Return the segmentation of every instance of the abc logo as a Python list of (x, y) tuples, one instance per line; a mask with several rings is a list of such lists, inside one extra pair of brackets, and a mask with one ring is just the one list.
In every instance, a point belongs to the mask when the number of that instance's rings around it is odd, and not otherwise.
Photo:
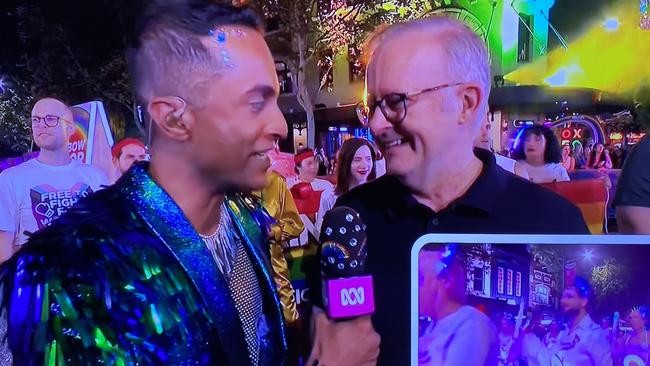
[(359, 288), (342, 289), (340, 295), (341, 293), (341, 302), (342, 306), (353, 306), (358, 304), (360, 305), (365, 302), (364, 287), (357, 287)]
[(303, 289), (297, 288), (295, 289), (296, 299), (296, 303), (299, 305), (303, 303), (309, 303), (309, 289), (307, 288)]

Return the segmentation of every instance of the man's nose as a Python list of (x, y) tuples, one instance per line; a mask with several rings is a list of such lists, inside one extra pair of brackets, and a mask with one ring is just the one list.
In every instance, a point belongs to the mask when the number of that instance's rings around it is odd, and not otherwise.
[(369, 120), (368, 125), (375, 136), (379, 136), (380, 135), (388, 130), (393, 128), (393, 125), (388, 121), (386, 119), (383, 113), (379, 107), (376, 107), (376, 110), (371, 119)]

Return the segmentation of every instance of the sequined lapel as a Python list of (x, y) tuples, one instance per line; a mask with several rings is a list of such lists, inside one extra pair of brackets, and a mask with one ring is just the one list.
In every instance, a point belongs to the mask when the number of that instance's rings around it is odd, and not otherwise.
[(148, 166), (145, 162), (134, 166), (118, 182), (121, 191), (134, 206), (156, 236), (166, 245), (182, 266), (203, 300), (208, 315), (218, 331), (220, 341), (232, 365), (243, 365), (248, 363), (248, 353), (243, 330), (239, 317), (227, 284), (217, 267), (208, 249), (180, 209), (172, 199), (160, 186), (156, 184), (146, 171)]
[[(260, 206), (256, 205), (250, 198), (240, 194), (236, 194), (228, 196), (227, 200), (229, 211), (242, 236), (246, 250), (253, 263), (256, 270), (265, 299), (272, 299), (270, 308), (273, 314), (269, 314), (275, 322), (276, 327), (271, 326), (271, 330), (279, 329), (279, 334), (271, 334), (266, 338), (276, 338), (280, 344), (273, 348), (277, 351), (282, 351), (277, 355), (281, 357), (287, 349), (287, 343), (284, 318), (275, 283), (271, 273), (270, 250), (264, 232), (259, 228), (264, 228), (268, 225), (269, 215)], [(279, 345), (281, 349), (277, 349)]]

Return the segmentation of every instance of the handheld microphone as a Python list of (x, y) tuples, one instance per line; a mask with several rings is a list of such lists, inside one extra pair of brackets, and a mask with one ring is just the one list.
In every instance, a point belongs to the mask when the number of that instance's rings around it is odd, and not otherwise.
[(323, 302), (328, 316), (333, 319), (342, 319), (371, 314), (374, 312), (374, 295), (371, 275), (365, 275), (365, 262), (367, 254), (366, 241), (366, 228), (357, 212), (349, 207), (335, 207), (324, 216), (320, 237), (321, 267), (323, 282)]

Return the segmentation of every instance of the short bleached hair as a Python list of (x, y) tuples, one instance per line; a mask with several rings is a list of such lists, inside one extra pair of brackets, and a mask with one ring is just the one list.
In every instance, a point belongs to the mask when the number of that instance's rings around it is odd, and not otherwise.
[(150, 0), (136, 23), (136, 35), (127, 51), (127, 56), (135, 94), (140, 103), (146, 106), (154, 96), (179, 96), (196, 105), (200, 105), (204, 92), (197, 87), (197, 83), (202, 79), (219, 75), (223, 70), (223, 65), (210, 51), (202, 41), (202, 37), (208, 37), (211, 30), (225, 26), (245, 27), (262, 32), (264, 23), (252, 9), (245, 7), (235, 7), (215, 2), (196, 0), (173, 1), (169, 0)]

